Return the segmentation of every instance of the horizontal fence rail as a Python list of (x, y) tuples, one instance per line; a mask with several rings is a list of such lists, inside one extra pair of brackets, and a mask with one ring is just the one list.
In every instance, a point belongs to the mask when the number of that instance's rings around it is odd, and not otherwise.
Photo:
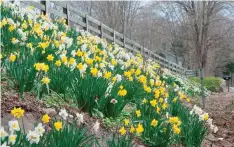
[(21, 1), (21, 3), (28, 6), (32, 6), (39, 10), (43, 13), (55, 18), (58, 17), (66, 19), (68, 25), (72, 27), (78, 27), (83, 29), (89, 32), (94, 35), (104, 38), (109, 42), (113, 42), (123, 47), (128, 51), (134, 54), (141, 53), (143, 57), (149, 59), (149, 58), (155, 61), (160, 64), (161, 67), (169, 69), (171, 71), (181, 74), (185, 75), (185, 69), (181, 66), (172, 62), (157, 54), (145, 48), (136, 42), (132, 40), (129, 39), (120, 33), (112, 29), (104, 24), (93, 18), (85, 14), (78, 11), (77, 9), (70, 5), (60, 1)]

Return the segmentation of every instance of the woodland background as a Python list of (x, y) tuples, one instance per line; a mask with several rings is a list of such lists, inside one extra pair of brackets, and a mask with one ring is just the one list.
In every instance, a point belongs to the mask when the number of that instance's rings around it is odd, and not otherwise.
[(65, 3), (70, 3), (82, 12), (87, 14), (100, 21), (131, 39), (139, 43), (145, 47), (159, 54), (162, 52), (167, 52), (172, 54), (182, 61), (183, 66), (188, 69), (197, 70), (201, 67), (203, 67), (205, 76), (221, 76), (227, 64), (234, 62), (234, 2), (210, 1), (197, 2), (193, 1), (162, 2), (158, 1), (70, 1)]

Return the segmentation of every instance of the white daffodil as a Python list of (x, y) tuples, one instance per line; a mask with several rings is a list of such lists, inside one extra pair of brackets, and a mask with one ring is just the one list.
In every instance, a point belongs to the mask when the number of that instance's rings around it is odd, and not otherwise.
[(11, 134), (10, 136), (9, 134), (9, 139), (8, 140), (9, 144), (14, 145), (16, 141), (17, 136), (13, 134)]
[(67, 119), (68, 115), (67, 111), (65, 109), (61, 109), (59, 113), (59, 114), (65, 121)]
[(4, 137), (8, 136), (8, 134), (4, 129), (2, 126), (0, 129), (0, 138), (6, 138)]
[(82, 124), (83, 122), (84, 124), (84, 117), (82, 113), (80, 114), (81, 113), (76, 113), (76, 116), (78, 125)]
[(44, 126), (42, 126), (42, 123), (39, 123), (37, 127), (35, 129), (36, 133), (40, 136), (43, 136), (43, 134), (45, 131)]
[(9, 128), (9, 130), (12, 132), (21, 130), (20, 129), (19, 124), (17, 120), (13, 120), (8, 122)]
[(31, 144), (35, 143), (38, 144), (40, 140), (40, 135), (36, 133), (38, 132), (29, 130), (29, 132), (26, 137), (27, 139), (30, 143)]
[(118, 82), (122, 81), (122, 76), (118, 74), (116, 76), (116, 81)]

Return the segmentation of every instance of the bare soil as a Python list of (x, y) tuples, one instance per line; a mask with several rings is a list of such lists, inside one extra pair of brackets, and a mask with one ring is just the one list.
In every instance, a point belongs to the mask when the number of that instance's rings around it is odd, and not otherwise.
[(225, 87), (224, 92), (220, 93), (217, 93), (213, 94), (207, 98), (206, 102), (206, 106), (204, 110), (205, 111), (209, 113), (209, 115), (213, 120), (213, 124), (215, 124), (219, 129), (217, 133), (209, 134), (204, 142), (203, 147), (234, 147), (234, 91), (232, 90), (231, 89), (229, 93)]

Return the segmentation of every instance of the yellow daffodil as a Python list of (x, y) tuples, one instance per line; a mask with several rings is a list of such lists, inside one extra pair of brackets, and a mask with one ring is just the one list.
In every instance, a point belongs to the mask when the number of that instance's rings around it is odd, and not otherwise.
[(61, 66), (62, 62), (59, 60), (58, 59), (55, 63), (56, 66), (59, 67)]
[(12, 32), (15, 28), (15, 27), (12, 23), (9, 27), (9, 31)]
[(127, 94), (127, 90), (123, 89), (122, 89), (118, 91), (118, 96), (125, 96)]
[(128, 120), (130, 119), (124, 119), (124, 124), (127, 125), (128, 125), (130, 121)]
[(144, 129), (141, 123), (139, 123), (136, 129), (136, 133), (141, 133), (145, 130)]
[(139, 69), (138, 68), (135, 72), (136, 77), (137, 76), (141, 74), (141, 70)]
[(190, 98), (188, 98), (186, 99), (188, 103), (191, 101)]
[(165, 103), (163, 103), (162, 108), (164, 111), (167, 107), (167, 104)]
[(144, 98), (142, 102), (145, 104), (146, 102), (147, 104), (147, 100)]
[(14, 62), (16, 59), (16, 55), (12, 54), (11, 54), (9, 58), (10, 63), (11, 62)]
[(47, 60), (49, 61), (53, 61), (54, 57), (51, 53), (50, 55), (47, 56)]
[(209, 117), (208, 113), (202, 114), (204, 115), (204, 119), (206, 122), (209, 118)]
[(155, 127), (156, 125), (157, 127), (158, 121), (155, 119), (153, 119), (151, 123), (151, 126)]
[(160, 107), (157, 106), (156, 108), (156, 112), (159, 113), (160, 113), (160, 109), (161, 111)]
[(130, 133), (134, 133), (135, 129), (133, 125), (131, 125), (130, 132)]
[(94, 64), (93, 63), (93, 59), (86, 58), (85, 61), (88, 65)]
[(180, 128), (176, 125), (174, 124), (172, 128), (173, 132), (173, 133), (178, 134), (180, 134)]
[(139, 78), (139, 80), (142, 84), (146, 84), (147, 80), (148, 79), (144, 76), (142, 74)]
[(178, 98), (176, 96), (173, 100), (174, 104), (176, 102)]
[(154, 92), (155, 96), (155, 98), (159, 98), (160, 92), (157, 88)]
[(57, 131), (60, 131), (58, 130), (62, 129), (62, 122), (58, 121), (54, 123), (54, 126)]
[(41, 81), (43, 84), (49, 84), (50, 83), (50, 79), (47, 77), (43, 77)]
[(83, 56), (83, 52), (79, 50), (76, 51), (76, 56), (80, 57)]
[(157, 105), (157, 101), (155, 100), (151, 100), (150, 103), (152, 107), (155, 107)]
[(97, 76), (98, 72), (98, 69), (96, 68), (91, 68), (91, 71), (90, 71), (93, 76)]
[(159, 98), (159, 102), (162, 103), (164, 102), (164, 99), (163, 98)]
[(61, 58), (62, 62), (66, 64), (68, 60), (66, 56), (64, 56)]
[(119, 130), (120, 135), (124, 135), (126, 133), (126, 129), (124, 127), (120, 127), (122, 128)]
[(109, 79), (111, 77), (112, 73), (110, 72), (105, 72), (104, 74), (104, 78)]
[(19, 118), (23, 116), (24, 116), (24, 110), (20, 108), (22, 107), (17, 108), (14, 107), (13, 111), (12, 109), (11, 111), (11, 115), (13, 115), (15, 117)]
[(43, 123), (48, 123), (50, 120), (50, 118), (48, 114), (44, 114), (46, 115), (43, 115), (42, 119)]
[(137, 117), (140, 117), (141, 116), (141, 112), (142, 111), (138, 110), (136, 112)]
[(75, 59), (71, 57), (69, 60), (69, 65), (72, 65), (76, 62)]
[(35, 67), (37, 71), (42, 71), (40, 70), (47, 72), (49, 70), (49, 66), (43, 63), (35, 63), (34, 66)]
[(180, 125), (181, 123), (181, 122), (178, 117), (169, 117), (169, 122), (172, 124)]

